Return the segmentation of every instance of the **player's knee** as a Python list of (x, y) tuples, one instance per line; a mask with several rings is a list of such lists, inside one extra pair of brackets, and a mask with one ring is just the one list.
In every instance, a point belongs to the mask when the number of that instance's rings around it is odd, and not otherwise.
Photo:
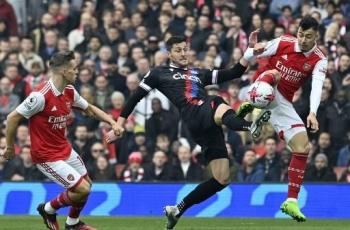
[(305, 140), (305, 141), (298, 143), (293, 146), (292, 145), (292, 150), (293, 152), (302, 153), (308, 154), (310, 151), (311, 150), (309, 142)]
[(90, 184), (85, 180), (83, 180), (83, 182), (78, 185), (75, 189), (75, 192), (79, 193), (82, 197), (88, 196), (90, 194), (91, 188)]
[(225, 173), (226, 174), (222, 174), (215, 177), (215, 178), (220, 184), (224, 186), (228, 185), (231, 181), (230, 175)]

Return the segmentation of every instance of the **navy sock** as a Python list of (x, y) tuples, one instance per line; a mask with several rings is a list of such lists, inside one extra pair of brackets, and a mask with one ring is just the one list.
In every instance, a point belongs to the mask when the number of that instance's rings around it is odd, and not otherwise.
[(177, 206), (180, 212), (177, 216), (179, 217), (189, 208), (195, 204), (201, 203), (226, 187), (226, 185), (223, 185), (219, 183), (216, 179), (212, 178), (200, 184), (183, 199)]

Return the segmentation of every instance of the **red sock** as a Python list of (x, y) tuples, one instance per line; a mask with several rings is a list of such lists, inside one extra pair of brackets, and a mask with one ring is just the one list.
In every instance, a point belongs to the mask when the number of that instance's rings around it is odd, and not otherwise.
[(69, 216), (71, 218), (78, 218), (80, 214), (86, 203), (86, 201), (76, 204), (73, 204), (70, 208), (68, 217)]
[(263, 73), (255, 80), (258, 81), (265, 82), (271, 85), (271, 86), (275, 86), (276, 82), (274, 75), (270, 73)]
[(56, 210), (63, 207), (69, 206), (73, 203), (70, 199), (68, 195), (68, 191), (63, 191), (65, 192), (60, 193), (57, 197), (50, 201), (51, 206)]
[(308, 154), (294, 152), (293, 154), (292, 152), (292, 156), (288, 169), (289, 184), (288, 185), (288, 198), (293, 198), (297, 199), (299, 191), (303, 181), (304, 175), (305, 170), (307, 162)]

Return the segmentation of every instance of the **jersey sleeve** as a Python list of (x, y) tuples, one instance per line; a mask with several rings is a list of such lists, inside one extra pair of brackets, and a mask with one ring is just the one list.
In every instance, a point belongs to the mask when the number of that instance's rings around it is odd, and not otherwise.
[(146, 74), (141, 81), (139, 85), (142, 88), (146, 91), (148, 92), (155, 88), (157, 88), (158, 84), (158, 76), (154, 73), (157, 71), (153, 70), (146, 73)]
[(43, 111), (45, 104), (45, 98), (43, 94), (39, 92), (32, 92), (16, 109), (17, 112), (23, 116), (28, 119), (37, 113)]
[(81, 109), (86, 110), (88, 106), (88, 102), (82, 97), (80, 95), (76, 90), (75, 88), (74, 91), (74, 99), (73, 106), (76, 107), (80, 108)]
[(120, 117), (127, 118), (132, 112), (139, 101), (149, 93), (152, 89), (157, 88), (158, 84), (158, 76), (159, 75), (155, 74), (155, 70), (152, 70), (147, 73), (142, 80), (139, 85), (139, 86), (136, 91), (129, 99), (126, 103), (120, 115)]
[(312, 73), (312, 83), (310, 97), (310, 112), (312, 112), (316, 114), (321, 100), (322, 89), (324, 80), (326, 76), (328, 62), (327, 59), (321, 59), (321, 60), (317, 62)]
[[(265, 51), (259, 55), (255, 56), (258, 58), (267, 57), (272, 56), (276, 54), (281, 40), (281, 37), (280, 37), (278, 38), (277, 38), (267, 42), (265, 49)], [(247, 60), (254, 60), (253, 48), (248, 48), (246, 51), (244, 56), (245, 56)]]

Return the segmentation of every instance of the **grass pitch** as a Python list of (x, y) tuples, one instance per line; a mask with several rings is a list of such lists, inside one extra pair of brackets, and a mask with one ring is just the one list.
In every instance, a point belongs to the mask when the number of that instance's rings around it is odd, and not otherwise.
[[(175, 229), (178, 230), (345, 230), (350, 229), (350, 220), (320, 220), (310, 219), (303, 223), (298, 223), (289, 219), (239, 219), (217, 218), (182, 218)], [(165, 229), (165, 218), (120, 217), (82, 217), (82, 220), (100, 230), (158, 230)], [(45, 230), (45, 227), (40, 216), (0, 216), (0, 230)], [(64, 229), (64, 217), (59, 217), (60, 229)]]

